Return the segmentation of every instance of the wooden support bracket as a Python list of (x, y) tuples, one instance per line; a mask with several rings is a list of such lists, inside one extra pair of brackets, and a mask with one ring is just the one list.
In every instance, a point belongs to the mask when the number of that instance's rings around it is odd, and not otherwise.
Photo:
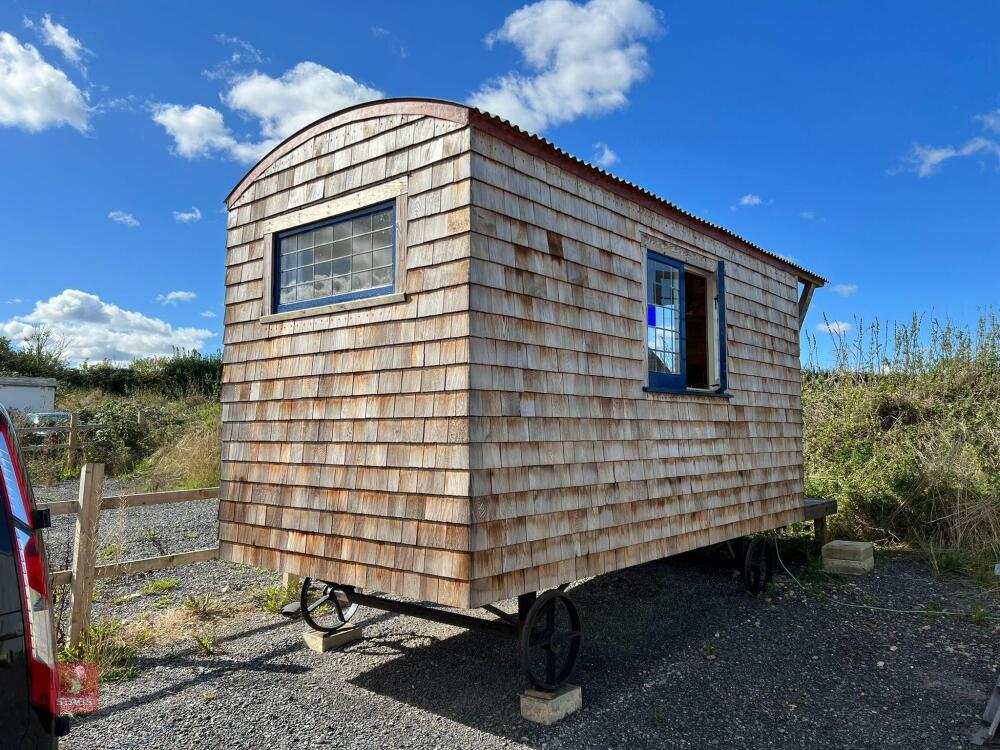
[(799, 313), (799, 330), (801, 330), (804, 324), (805, 318), (809, 308), (813, 294), (816, 288), (815, 284), (809, 281), (803, 281), (803, 288), (798, 303)]

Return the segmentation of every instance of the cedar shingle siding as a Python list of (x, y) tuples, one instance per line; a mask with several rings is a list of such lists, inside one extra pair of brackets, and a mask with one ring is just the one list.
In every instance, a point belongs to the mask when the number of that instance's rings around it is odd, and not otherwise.
[[(221, 553), (226, 559), (454, 606), (476, 606), (802, 519), (803, 490), (797, 268), (727, 241), (611, 187), (595, 170), (593, 180), (552, 148), (550, 157), (529, 137), (462, 106), (414, 100), (367, 104), (313, 124), (263, 160), (230, 197), (226, 285)], [(265, 316), (265, 223), (292, 211), (405, 179), (400, 301), (292, 317)], [(725, 264), (729, 398), (646, 393), (645, 247)]]

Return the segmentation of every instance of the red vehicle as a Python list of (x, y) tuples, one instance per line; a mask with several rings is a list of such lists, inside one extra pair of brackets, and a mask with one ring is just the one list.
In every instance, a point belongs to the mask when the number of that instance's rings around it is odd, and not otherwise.
[(0, 749), (23, 750), (50, 749), (57, 748), (57, 736), (66, 732), (66, 719), (58, 715), (59, 694), (54, 620), (47, 562), (41, 530), (49, 525), (48, 511), (37, 510), (13, 425), (6, 409), (0, 404)]

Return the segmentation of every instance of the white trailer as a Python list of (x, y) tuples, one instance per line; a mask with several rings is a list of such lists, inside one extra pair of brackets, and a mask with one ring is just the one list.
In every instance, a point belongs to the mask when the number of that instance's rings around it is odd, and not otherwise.
[(22, 377), (0, 377), (0, 403), (11, 410), (16, 410), (27, 413), (32, 412), (50, 412), (54, 410), (55, 393), (57, 381), (52, 378)]

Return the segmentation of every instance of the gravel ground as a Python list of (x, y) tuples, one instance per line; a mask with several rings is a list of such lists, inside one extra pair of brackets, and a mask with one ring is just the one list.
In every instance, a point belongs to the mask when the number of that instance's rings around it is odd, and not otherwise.
[[(731, 569), (702, 557), (683, 557), (644, 565), (575, 584), (570, 590), (584, 620), (585, 646), (575, 681), (583, 686), (584, 709), (550, 729), (520, 719), (516, 697), (522, 687), (513, 640), (362, 608), (354, 620), (365, 626), (365, 639), (339, 652), (317, 654), (304, 647), (301, 625), (260, 610), (243, 610), (219, 623), (221, 654), (198, 656), (189, 640), (143, 652), (137, 679), (102, 687), (100, 712), (75, 719), (63, 749), (120, 750), (127, 748), (648, 748), (799, 748), (813, 743), (829, 748), (965, 748), (1000, 668), (1000, 623), (847, 608), (805, 595), (787, 575), (778, 576), (774, 592), (761, 600), (747, 597)], [(958, 581), (937, 579), (913, 556), (879, 554), (873, 575), (822, 586), (827, 592), (850, 602), (900, 609), (936, 607), (966, 611), (978, 604), (1000, 617), (999, 597)], [(167, 553), (214, 544), (214, 503), (188, 503), (131, 511), (126, 524), (108, 514), (102, 544), (119, 543), (123, 532), (129, 558), (160, 553), (146, 529), (154, 528)], [(250, 589), (276, 581), (274, 574), (213, 562), (155, 574), (179, 578), (178, 601), (188, 592), (209, 592), (243, 602)], [(154, 577), (150, 574), (107, 582), (94, 616), (135, 617), (152, 606), (148, 596), (111, 604), (111, 596), (128, 596)], [(50, 542), (53, 561), (72, 527), (58, 518)], [(44, 499), (56, 499), (65, 488), (39, 490)]]
[[(211, 594), (218, 603), (233, 607), (245, 604), (249, 594), (278, 583), (278, 575), (244, 566), (212, 561), (173, 569), (97, 581), (92, 616), (95, 622), (110, 618), (131, 620), (148, 611), (178, 606), (190, 595)], [(129, 560), (212, 547), (218, 545), (217, 522), (218, 503), (216, 499), (149, 506), (124, 510), (101, 511), (98, 547), (99, 564)], [(52, 518), (52, 528), (46, 532), (46, 547), (50, 568), (54, 570), (68, 569), (71, 565), (75, 515), (65, 515)], [(78, 481), (69, 481), (57, 485), (34, 487), (38, 502), (75, 499), (78, 492)], [(168, 578), (176, 579), (177, 587), (149, 596), (142, 596), (142, 588), (152, 582)], [(130, 489), (113, 479), (107, 479), (104, 486), (104, 495), (127, 493)]]

